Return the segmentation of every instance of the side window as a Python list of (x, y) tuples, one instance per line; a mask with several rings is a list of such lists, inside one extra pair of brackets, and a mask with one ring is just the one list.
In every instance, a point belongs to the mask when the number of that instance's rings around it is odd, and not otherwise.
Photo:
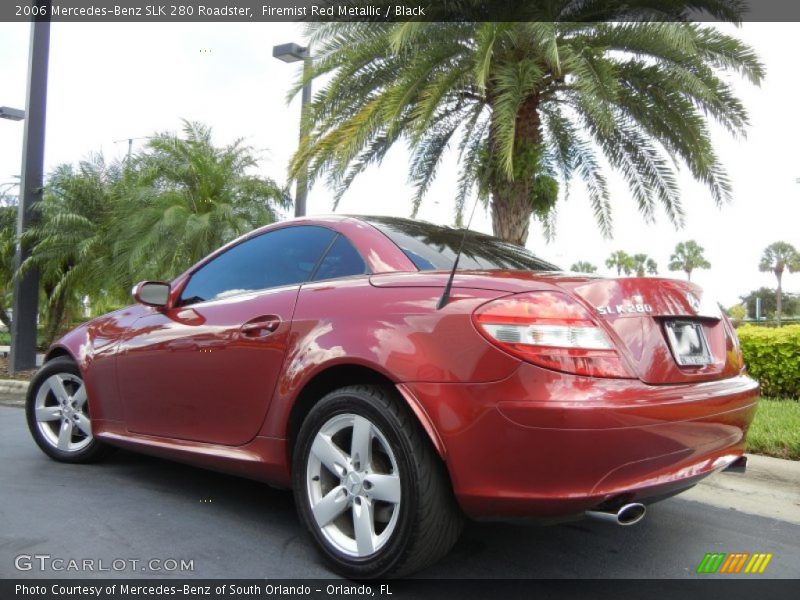
[(365, 274), (367, 270), (366, 264), (357, 251), (347, 239), (343, 235), (339, 235), (322, 260), (318, 269), (313, 278), (316, 281)]
[(305, 282), (311, 275), (321, 256), (336, 234), (329, 229), (313, 226), (296, 226), (269, 232), (248, 240), (233, 247), (196, 271), (182, 292), (180, 304), (185, 305), (208, 300), (218, 299), (246, 292)]

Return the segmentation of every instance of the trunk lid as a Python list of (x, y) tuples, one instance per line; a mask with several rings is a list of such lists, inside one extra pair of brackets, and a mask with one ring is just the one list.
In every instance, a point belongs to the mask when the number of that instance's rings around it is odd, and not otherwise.
[[(718, 305), (698, 286), (689, 282), (658, 278), (621, 278), (563, 282), (556, 285), (583, 300), (598, 320), (606, 325), (612, 338), (639, 378), (647, 384), (683, 383), (713, 380), (736, 376), (739, 372), (738, 343), (730, 323), (725, 319)], [(687, 327), (693, 330), (695, 325), (707, 348), (709, 360), (696, 364), (681, 365), (678, 361), (681, 348), (674, 338), (670, 339), (669, 329), (676, 327)]]
[[(719, 306), (698, 286), (690, 282), (659, 278), (616, 278), (606, 279), (572, 275), (564, 273), (539, 273), (523, 271), (459, 271), (453, 282), (454, 295), (458, 288), (478, 288), (517, 293), (541, 290), (560, 290), (579, 300), (603, 326), (635, 376), (649, 384), (673, 384), (716, 380), (736, 376), (740, 371), (738, 343), (731, 325), (723, 316)], [(675, 323), (690, 326), (695, 323), (707, 346), (709, 360), (705, 364), (679, 365), (676, 359), (677, 349), (669, 340), (668, 329)], [(419, 272), (376, 275), (372, 277), (372, 284), (379, 287), (444, 287), (448, 272)]]

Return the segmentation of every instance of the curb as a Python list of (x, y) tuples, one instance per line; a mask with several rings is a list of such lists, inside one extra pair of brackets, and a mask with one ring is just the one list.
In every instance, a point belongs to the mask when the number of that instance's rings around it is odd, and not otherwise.
[(10, 394), (14, 395), (18, 394), (23, 395), (26, 393), (30, 383), (27, 381), (8, 379), (0, 379), (0, 394)]
[(695, 487), (681, 494), (682, 498), (714, 506), (800, 525), (800, 462), (752, 454), (748, 454), (748, 466), (745, 474), (722, 472), (713, 475), (702, 481)]
[(0, 379), (0, 405), (14, 407), (23, 407), (25, 404), (25, 398), (29, 385), (28, 381), (8, 379)]

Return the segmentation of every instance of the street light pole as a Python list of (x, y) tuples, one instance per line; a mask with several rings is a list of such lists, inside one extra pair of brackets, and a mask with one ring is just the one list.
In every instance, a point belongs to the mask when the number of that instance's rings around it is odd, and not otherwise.
[[(309, 46), (304, 47), (294, 43), (280, 44), (273, 47), (273, 56), (281, 61), (289, 63), (303, 61), (303, 77), (306, 82), (302, 89), (301, 104), (301, 113), (299, 137), (301, 147), (307, 134), (308, 124), (308, 109), (312, 96), (312, 85), (309, 77), (312, 65), (312, 59)], [(295, 208), (295, 217), (305, 216), (307, 212), (307, 204), (308, 184), (307, 169), (297, 176), (296, 185)]]
[[(34, 221), (35, 217), (32, 207), (42, 197), (44, 176), (44, 151), (50, 27), (49, 21), (32, 21), (29, 57), (27, 96), (25, 116), (20, 198), (18, 209), (17, 232), (18, 236), (15, 257), (15, 271), (18, 272), (21, 265), (30, 254), (30, 249), (21, 243), (20, 238)], [(9, 368), (11, 372), (36, 368), (36, 340), (38, 313), (39, 281), (38, 270), (33, 266), (21, 276), (15, 277), (13, 289), (13, 314), (11, 328), (11, 347), (9, 359)], [(41, 3), (49, 8), (50, 1)]]

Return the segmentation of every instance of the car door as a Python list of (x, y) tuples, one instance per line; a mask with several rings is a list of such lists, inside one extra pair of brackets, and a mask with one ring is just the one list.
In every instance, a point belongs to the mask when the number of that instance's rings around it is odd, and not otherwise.
[(192, 274), (174, 307), (151, 310), (134, 323), (118, 360), (117, 375), (128, 430), (137, 433), (227, 445), (242, 445), (255, 436), (262, 423), (280, 373), (291, 329), (291, 320), (300, 285), (309, 279), (337, 234), (329, 229), (315, 226), (291, 226), (268, 232), (241, 242), (203, 265)]

